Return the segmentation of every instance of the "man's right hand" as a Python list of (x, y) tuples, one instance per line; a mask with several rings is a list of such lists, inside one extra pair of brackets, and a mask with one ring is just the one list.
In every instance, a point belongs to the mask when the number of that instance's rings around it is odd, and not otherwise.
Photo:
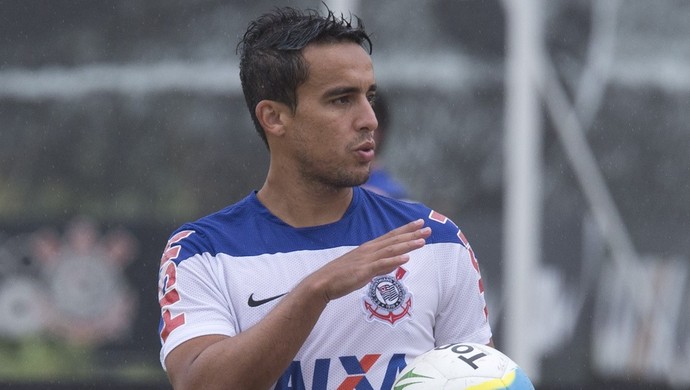
[(423, 226), (425, 221), (419, 219), (395, 229), (373, 240), (367, 242), (329, 263), (306, 278), (304, 282), (309, 283), (322, 287), (323, 297), (326, 302), (339, 298), (364, 286), (374, 277), (392, 272), (398, 267), (406, 263), (409, 259), (409, 252), (425, 246), (425, 239), (431, 235), (431, 228)]

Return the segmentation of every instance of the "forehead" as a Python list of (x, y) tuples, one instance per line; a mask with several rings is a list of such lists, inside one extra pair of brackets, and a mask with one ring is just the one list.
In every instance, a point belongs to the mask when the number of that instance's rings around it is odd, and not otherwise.
[(374, 72), (371, 58), (364, 48), (355, 43), (348, 42), (344, 43), (329, 43), (311, 44), (303, 49), (303, 56), (308, 66), (308, 77), (303, 86), (311, 88), (326, 89), (336, 86), (358, 87), (368, 90), (375, 84)]

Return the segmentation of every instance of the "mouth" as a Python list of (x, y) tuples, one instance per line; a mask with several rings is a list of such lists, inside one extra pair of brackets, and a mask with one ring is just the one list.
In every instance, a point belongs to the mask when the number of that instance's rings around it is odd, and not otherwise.
[(358, 156), (361, 161), (367, 163), (373, 161), (375, 154), (375, 143), (372, 141), (366, 141), (355, 148), (355, 152)]

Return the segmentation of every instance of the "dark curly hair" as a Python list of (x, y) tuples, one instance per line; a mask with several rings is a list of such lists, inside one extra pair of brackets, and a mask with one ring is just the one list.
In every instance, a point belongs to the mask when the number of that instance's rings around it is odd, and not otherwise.
[(237, 51), (240, 55), (240, 79), (246, 102), (256, 129), (267, 147), (268, 145), (265, 133), (256, 116), (255, 107), (261, 100), (274, 100), (288, 105), (294, 112), (297, 106), (296, 89), (308, 79), (308, 68), (301, 51), (311, 43), (331, 43), (347, 41), (357, 43), (371, 54), (372, 44), (360, 18), (351, 14), (348, 18), (343, 15), (337, 16), (328, 8), (325, 16), (320, 15), (316, 10), (310, 9), (302, 11), (289, 7), (282, 7), (263, 15), (251, 22), (237, 47)]

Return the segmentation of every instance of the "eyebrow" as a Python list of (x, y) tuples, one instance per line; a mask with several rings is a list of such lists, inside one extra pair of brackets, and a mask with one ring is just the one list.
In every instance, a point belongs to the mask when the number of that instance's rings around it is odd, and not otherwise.
[[(324, 97), (328, 98), (342, 95), (346, 95), (360, 92), (360, 89), (356, 87), (337, 87), (325, 92)], [(376, 84), (372, 84), (366, 92), (376, 92), (377, 88)]]

